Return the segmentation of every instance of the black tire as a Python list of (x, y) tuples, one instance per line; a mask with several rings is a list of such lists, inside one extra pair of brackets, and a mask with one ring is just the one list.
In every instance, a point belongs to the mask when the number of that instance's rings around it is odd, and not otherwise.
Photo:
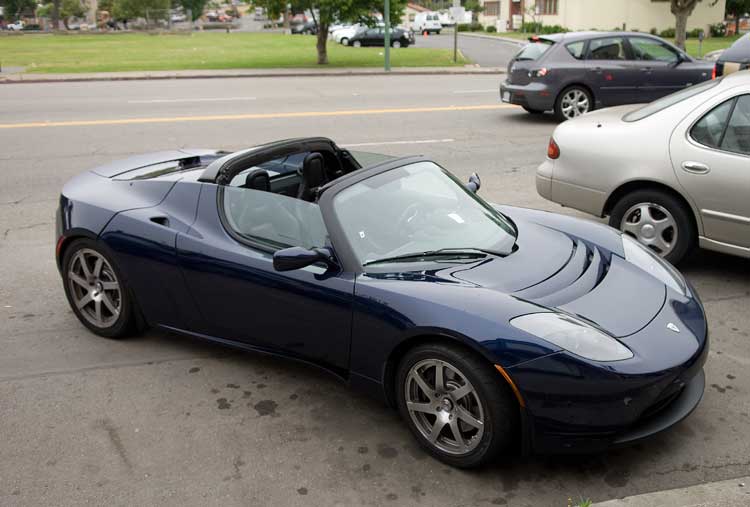
[[(83, 238), (74, 240), (65, 251), (62, 263), (63, 270), (62, 275), (65, 293), (72, 310), (83, 325), (96, 334), (108, 338), (121, 338), (132, 334), (137, 330), (138, 324), (136, 317), (137, 312), (134, 299), (125, 282), (123, 275), (109, 253), (107, 248), (100, 243), (90, 239)], [(110, 313), (111, 322), (107, 322), (103, 325), (97, 325), (91, 320), (96, 318), (88, 312), (95, 311), (85, 305), (81, 310), (76, 303), (79, 295), (87, 294), (78, 283), (71, 281), (71, 268), (79, 253), (94, 256), (89, 252), (94, 252), (105, 260), (109, 267), (104, 266), (101, 270), (105, 270), (100, 277), (111, 282), (113, 274), (118, 287), (117, 299), (110, 292), (108, 301), (114, 301), (119, 310), (117, 317), (108, 310), (102, 309), (103, 313)], [(112, 272), (108, 272), (110, 267)], [(74, 286), (79, 288), (74, 290)], [(88, 318), (84, 313), (87, 312)]]
[(438, 35), (442, 32), (439, 30), (438, 29), (435, 33), (437, 34), (435, 35)]
[(580, 92), (587, 98), (589, 106), (586, 112), (594, 111), (595, 106), (593, 97), (589, 90), (582, 86), (578, 85), (573, 85), (566, 88), (560, 93), (556, 99), (554, 109), (555, 117), (560, 121), (565, 121), (572, 118), (567, 117), (563, 109), (563, 103), (565, 96), (573, 92)]
[(522, 106), (525, 111), (531, 114), (536, 114), (534, 115), (543, 114), (544, 112), (544, 110), (539, 110), (530, 108), (527, 106)]
[(347, 46), (349, 45), (349, 38), (345, 37), (343, 37), (340, 42), (342, 45)]
[[(485, 360), (470, 350), (457, 346), (440, 343), (432, 343), (418, 346), (408, 351), (400, 362), (396, 372), (396, 380), (395, 384), (397, 405), (400, 413), (421, 446), (432, 455), (446, 464), (461, 468), (470, 468), (477, 467), (491, 460), (510, 447), (517, 434), (519, 415), (519, 407), (508, 386), (497, 371)], [(473, 388), (472, 392), (460, 399), (465, 400), (470, 397), (481, 403), (483, 418), (483, 433), (473, 444), (473, 448), (468, 452), (461, 454), (447, 452), (431, 442), (420, 430), (407, 407), (406, 392), (410, 385), (409, 375), (413, 367), (433, 360), (455, 367)], [(451, 418), (462, 402), (453, 399), (454, 405), (449, 402)], [(437, 438), (449, 438), (453, 435), (443, 436), (443, 431), (451, 431), (450, 427), (446, 424)], [(456, 387), (449, 389), (450, 380), (445, 382), (448, 395)], [(423, 418), (429, 424), (427, 417), (434, 417), (437, 421), (437, 414), (428, 414)], [(433, 393), (436, 401), (439, 395)], [(456, 416), (456, 421), (461, 421), (460, 417)], [(435, 401), (436, 404), (442, 406), (441, 402)]]
[(396, 40), (391, 42), (391, 46), (394, 48), (400, 48), (403, 46), (401, 42), (398, 40)]
[(676, 197), (666, 192), (655, 189), (644, 189), (635, 191), (626, 195), (614, 204), (610, 216), (609, 225), (623, 231), (623, 220), (629, 211), (640, 204), (653, 203), (667, 211), (673, 219), (675, 231), (672, 236), (673, 247), (666, 255), (662, 255), (660, 251), (655, 251), (672, 264), (678, 264), (695, 246), (697, 242), (697, 233), (694, 223), (691, 210)]

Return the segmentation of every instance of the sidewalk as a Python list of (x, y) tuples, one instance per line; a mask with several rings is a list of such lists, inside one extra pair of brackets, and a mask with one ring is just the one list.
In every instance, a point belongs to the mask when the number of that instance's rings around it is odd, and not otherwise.
[(697, 485), (688, 487), (633, 496), (594, 504), (594, 507), (746, 507), (750, 505), (750, 476), (735, 479)]
[(460, 67), (399, 67), (386, 72), (380, 67), (348, 68), (302, 68), (280, 69), (244, 69), (210, 70), (152, 71), (60, 74), (4, 73), (0, 74), (0, 84), (25, 83), (43, 83), (89, 81), (157, 80), (170, 79), (242, 78), (295, 77), (319, 77), (405, 75), (451, 75), (474, 74), (502, 74), (506, 72), (504, 68), (468, 66)]

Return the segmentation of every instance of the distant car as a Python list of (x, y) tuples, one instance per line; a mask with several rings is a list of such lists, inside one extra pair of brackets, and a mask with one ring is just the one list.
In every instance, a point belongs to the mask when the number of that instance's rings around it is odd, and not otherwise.
[(184, 13), (173, 13), (170, 18), (171, 22), (175, 23), (184, 22), (188, 19)]
[(266, 18), (265, 9), (261, 7), (256, 7), (254, 11), (254, 20), (259, 21), (265, 20)]
[(333, 35), (334, 40), (339, 43), (346, 46), (349, 45), (351, 38), (355, 36), (359, 31), (364, 31), (367, 27), (361, 24), (357, 24), (336, 31)]
[(442, 28), (439, 14), (436, 12), (421, 12), (416, 15), (411, 27), (416, 33), (422, 33), (426, 32), (439, 34)]
[(733, 43), (730, 47), (724, 50), (717, 59), (714, 69), (714, 77), (718, 77), (741, 70), (745, 70), (750, 68), (750, 34), (746, 34)]
[(23, 30), (24, 26), (25, 26), (23, 21), (18, 21), (15, 23), (11, 23), (7, 25), (6, 24), (6, 29), (10, 31), (18, 31)]
[(520, 105), (529, 113), (540, 113), (552, 109), (558, 119), (563, 121), (602, 107), (651, 101), (691, 85), (711, 78), (713, 66), (710, 62), (694, 59), (678, 48), (657, 37), (637, 32), (575, 32), (531, 37), (528, 44), (521, 49), (509, 63), (506, 81), (500, 85), (501, 101)]
[[(385, 32), (383, 27), (376, 27), (363, 30), (354, 35), (349, 42), (349, 45), (356, 47), (365, 46), (378, 46), (383, 47), (385, 44)], [(408, 32), (402, 29), (396, 28), (391, 31), (390, 38), (390, 45), (395, 48), (406, 47), (415, 43), (413, 32)]]
[[(396, 408), (419, 444), (436, 458), (454, 467), (476, 467), (508, 452), (591, 452), (632, 443), (665, 430), (687, 417), (701, 401), (705, 386), (703, 366), (709, 353), (708, 325), (699, 297), (680, 274), (631, 238), (601, 224), (547, 212), (490, 204), (477, 194), (481, 181), (474, 174), (466, 184), (428, 158), (369, 155), (370, 162), (324, 138), (281, 140), (233, 153), (206, 150), (173, 150), (112, 162), (76, 176), (63, 187), (56, 215), (56, 262), (72, 312), (92, 333), (111, 338), (125, 337), (149, 326), (250, 351), (286, 357), (321, 367), (347, 384)], [(328, 412), (332, 427), (345, 427), (351, 404), (339, 393), (341, 409)], [(125, 344), (112, 348), (110, 360), (123, 361)], [(164, 396), (163, 387), (152, 383), (151, 396)], [(350, 446), (362, 441), (362, 435), (346, 434)], [(390, 444), (402, 449), (401, 435)], [(195, 398), (206, 396), (198, 385)]]
[(317, 24), (311, 20), (300, 23), (295, 23), (290, 25), (290, 30), (292, 34), (302, 34), (306, 35), (311, 34), (317, 34), (318, 30)]
[(635, 238), (654, 252), (676, 264), (695, 246), (750, 258), (750, 71), (742, 71), (688, 88), (643, 106), (624, 106), (596, 111), (558, 126), (550, 140), (547, 160), (538, 168), (536, 182), (539, 194), (552, 201), (599, 216), (609, 216), (610, 225)]

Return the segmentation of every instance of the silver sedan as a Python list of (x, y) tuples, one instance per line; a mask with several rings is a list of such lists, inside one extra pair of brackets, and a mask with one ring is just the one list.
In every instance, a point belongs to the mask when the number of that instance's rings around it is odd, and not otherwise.
[(610, 225), (634, 237), (671, 262), (676, 264), (695, 246), (750, 258), (750, 71), (741, 71), (720, 79), (704, 82), (645, 105), (616, 107), (593, 112), (559, 125), (549, 142), (547, 159), (537, 169), (536, 183), (539, 194), (552, 201), (601, 217), (608, 216)]

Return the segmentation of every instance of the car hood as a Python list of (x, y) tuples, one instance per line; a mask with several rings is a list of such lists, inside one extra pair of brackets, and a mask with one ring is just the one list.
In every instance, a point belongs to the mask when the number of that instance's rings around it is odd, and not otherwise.
[(518, 228), (517, 249), (506, 257), (487, 257), (471, 263), (457, 265), (428, 272), (430, 280), (442, 285), (461, 284), (492, 291), (528, 304), (526, 313), (535, 309), (560, 311), (575, 315), (593, 323), (616, 337), (624, 337), (637, 332), (651, 322), (663, 306), (666, 298), (666, 288), (663, 283), (624, 259), (620, 234), (615, 230), (598, 223), (539, 211), (505, 207), (497, 207), (515, 222)]

